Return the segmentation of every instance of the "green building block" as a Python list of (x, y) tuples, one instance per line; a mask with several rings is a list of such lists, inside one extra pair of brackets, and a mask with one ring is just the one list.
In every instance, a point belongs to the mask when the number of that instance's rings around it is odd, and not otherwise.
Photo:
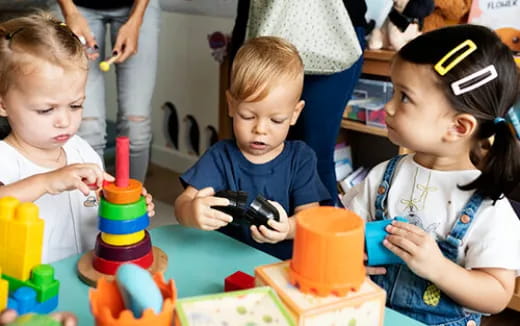
[(31, 270), (31, 275), (30, 279), (26, 281), (22, 281), (4, 274), (2, 274), (2, 278), (8, 281), (9, 285), (9, 292), (12, 293), (22, 286), (26, 286), (34, 289), (37, 294), (37, 302), (44, 302), (59, 294), (59, 281), (54, 279), (54, 269), (51, 265), (45, 264), (39, 264)]

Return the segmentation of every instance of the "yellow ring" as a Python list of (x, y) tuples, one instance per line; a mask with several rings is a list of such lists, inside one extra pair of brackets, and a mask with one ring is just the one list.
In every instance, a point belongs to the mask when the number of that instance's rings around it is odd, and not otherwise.
[[(434, 69), (442, 76), (443, 76), (470, 54), (476, 50), (477, 48), (476, 44), (472, 40), (468, 39), (461, 43), (450, 51), (441, 59), (434, 65)], [(468, 49), (463, 52), (445, 67), (443, 66), (444, 62), (448, 60), (452, 55), (467, 45)]]
[(110, 245), (117, 246), (126, 246), (134, 244), (142, 240), (145, 236), (144, 230), (142, 230), (137, 232), (128, 234), (112, 234), (101, 232), (101, 239), (106, 243)]

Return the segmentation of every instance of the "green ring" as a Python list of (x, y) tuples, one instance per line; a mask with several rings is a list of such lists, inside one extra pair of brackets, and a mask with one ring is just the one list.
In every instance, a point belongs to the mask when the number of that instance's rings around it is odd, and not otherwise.
[(115, 204), (107, 201), (102, 197), (100, 201), (99, 212), (99, 216), (110, 220), (114, 220), (118, 221), (123, 220), (128, 220), (137, 218), (143, 215), (147, 212), (147, 207), (145, 199), (142, 195), (139, 200), (133, 203), (125, 204)]

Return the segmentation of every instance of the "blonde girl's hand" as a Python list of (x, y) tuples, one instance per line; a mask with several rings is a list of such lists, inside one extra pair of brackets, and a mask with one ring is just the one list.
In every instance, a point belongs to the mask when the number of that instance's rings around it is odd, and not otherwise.
[(385, 228), (389, 234), (383, 242), (383, 245), (403, 260), (414, 273), (423, 278), (430, 280), (438, 273), (438, 269), (442, 267), (446, 259), (439, 248), (434, 238), (429, 234), (419, 227), (409, 223), (394, 221)]
[(142, 190), (142, 196), (146, 198), (145, 199), (147, 207), (147, 212), (149, 217), (153, 217), (155, 214), (155, 209), (154, 211), (155, 205), (153, 202), (153, 199), (151, 194), (148, 193), (145, 187), (143, 187)]
[(267, 223), (272, 229), (270, 229), (264, 225), (257, 226), (253, 225), (250, 228), (252, 237), (256, 242), (261, 243), (270, 243), (274, 244), (286, 239), (290, 231), (290, 223), (287, 214), (282, 206), (278, 202), (272, 201), (268, 201), (279, 211), (280, 220), (278, 221), (271, 219), (268, 220)]
[(215, 192), (212, 187), (206, 187), (196, 192), (194, 197), (191, 201), (191, 214), (190, 212), (191, 219), (187, 221), (187, 225), (204, 230), (215, 230), (225, 226), (233, 220), (231, 216), (211, 207), (212, 206), (226, 206), (230, 204), (229, 200), (225, 198), (214, 197)]
[(50, 172), (43, 174), (46, 192), (50, 194), (58, 194), (63, 192), (77, 189), (82, 192), (85, 196), (89, 195), (92, 187), (101, 188), (104, 180), (111, 182), (116, 179), (102, 170), (97, 164), (91, 163), (84, 163), (82, 164), (72, 164)]

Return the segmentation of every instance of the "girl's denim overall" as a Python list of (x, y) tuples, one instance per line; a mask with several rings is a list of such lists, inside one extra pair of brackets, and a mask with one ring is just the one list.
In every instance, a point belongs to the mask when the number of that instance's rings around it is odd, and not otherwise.
[[(387, 293), (387, 306), (428, 325), (461, 326), (480, 326), (480, 314), (466, 312), (463, 307), (456, 303), (443, 293), (433, 284), (427, 280), (421, 278), (412, 272), (405, 263), (386, 266), (386, 275), (371, 275), (372, 280), (385, 289)], [(483, 198), (475, 193), (471, 197), (462, 210), (455, 224), (446, 238), (437, 240), (438, 245), (445, 257), (455, 262), (457, 261), (458, 250), (463, 238), (470, 226)], [(393, 175), (398, 162), (402, 156), (396, 156), (389, 162), (378, 190), (378, 194), (376, 198), (376, 220), (387, 219), (386, 202)]]

